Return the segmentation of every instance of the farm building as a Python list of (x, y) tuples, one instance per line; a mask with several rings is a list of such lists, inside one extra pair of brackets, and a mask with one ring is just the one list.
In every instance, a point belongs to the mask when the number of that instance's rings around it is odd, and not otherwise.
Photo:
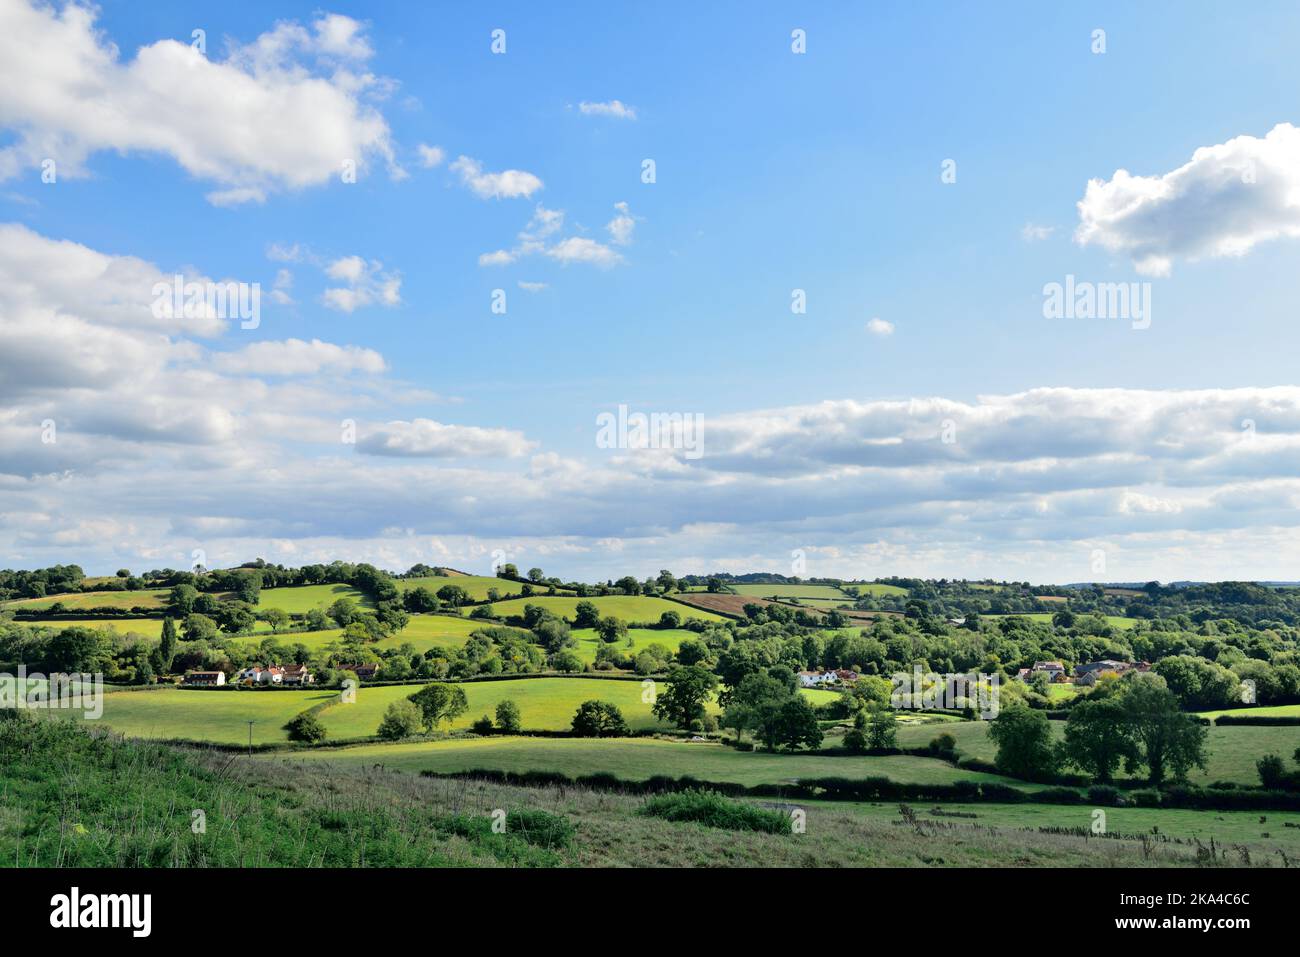
[(182, 684), (192, 686), (221, 686), (226, 684), (226, 675), (220, 671), (192, 671), (185, 674), (182, 680)]

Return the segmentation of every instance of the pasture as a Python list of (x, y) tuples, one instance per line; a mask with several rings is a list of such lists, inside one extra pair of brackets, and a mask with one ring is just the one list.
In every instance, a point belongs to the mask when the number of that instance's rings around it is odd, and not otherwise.
[[(1245, 717), (1283, 717), (1300, 718), (1300, 704), (1290, 704), (1286, 705), (1262, 706), (1226, 709), (1199, 713), (1202, 718), (1216, 719), (1222, 716)], [(1299, 726), (1296, 731), (1300, 732)]]
[(738, 584), (730, 586), (736, 594), (766, 598), (822, 599), (852, 601), (851, 597), (836, 586), (821, 584)]
[(13, 600), (5, 603), (4, 607), (13, 609), (44, 610), (58, 604), (69, 610), (87, 609), (101, 607), (120, 609), (130, 609), (136, 607), (161, 609), (167, 604), (169, 589), (132, 591), (97, 591), (51, 595), (41, 598)]
[[(1300, 743), (1300, 727), (1225, 726), (1207, 728), (1207, 766), (1205, 770), (1193, 769), (1189, 775), (1189, 783), (1205, 787), (1216, 781), (1227, 781), (1242, 785), (1258, 786), (1259, 780), (1255, 762), (1268, 753), (1279, 754), (1292, 768), (1291, 756)], [(987, 736), (988, 722), (978, 721), (945, 724), (942, 728), (926, 727), (900, 727), (897, 737), (900, 748), (925, 746), (940, 731), (952, 734), (962, 755), (988, 761), (994, 760), (997, 750)], [(1058, 741), (1062, 738), (1065, 721), (1051, 721), (1051, 727)], [(1121, 768), (1119, 777), (1126, 777)]]
[(293, 756), (309, 762), (322, 761), (357, 766), (382, 764), (385, 768), (408, 771), (456, 772), (480, 768), (514, 771), (539, 770), (560, 771), (571, 776), (604, 772), (628, 780), (643, 780), (656, 775), (685, 776), (750, 785), (789, 783), (802, 777), (837, 776), (856, 778), (882, 774), (896, 781), (923, 783), (949, 783), (959, 780), (1018, 784), (1000, 776), (963, 771), (937, 759), (902, 756), (833, 756), (742, 751), (714, 742), (695, 742), (654, 738), (600, 739), (490, 737), (390, 744), (367, 744), (343, 749), (306, 751)]
[[(628, 638), (613, 643), (612, 647), (621, 653), (633, 658), (651, 644), (660, 644), (675, 654), (683, 639), (696, 637), (693, 632), (685, 629), (644, 629), (634, 628), (628, 630)], [(594, 663), (597, 649), (605, 644), (594, 629), (576, 629), (571, 632), (577, 643), (576, 652), (584, 663)]]
[(262, 589), (257, 606), (259, 610), (276, 608), (290, 614), (303, 614), (315, 608), (327, 609), (332, 603), (340, 598), (349, 598), (360, 606), (370, 607), (373, 603), (363, 592), (347, 584), (321, 584)]
[(579, 602), (588, 601), (596, 606), (602, 618), (612, 616), (628, 622), (656, 623), (664, 612), (671, 611), (680, 615), (683, 620), (694, 619), (711, 622), (726, 620), (711, 612), (658, 597), (640, 596), (610, 596), (581, 598), (570, 596), (539, 596), (497, 602), (487, 606), (499, 617), (522, 616), (525, 604), (533, 604), (546, 609), (557, 616), (573, 622)]
[[(454, 576), (430, 576), (395, 580), (395, 584), (403, 593), (418, 587), (425, 587), (435, 594), (443, 587), (451, 585), (463, 588), (474, 602), (488, 601), (488, 591), (495, 589), (503, 599), (522, 594), (523, 584), (516, 581), (488, 576), (456, 575)], [(539, 594), (548, 590), (549, 586), (536, 584), (532, 586)], [(558, 588), (558, 594), (565, 595), (572, 593)]]
[(284, 743), (288, 741), (282, 726), (298, 713), (338, 694), (330, 691), (234, 690), (207, 690), (172, 688), (113, 692), (105, 696), (102, 719), (88, 723), (106, 726), (128, 736), (149, 739), (175, 739), (238, 745), (249, 741), (248, 721), (253, 721), (253, 744)]

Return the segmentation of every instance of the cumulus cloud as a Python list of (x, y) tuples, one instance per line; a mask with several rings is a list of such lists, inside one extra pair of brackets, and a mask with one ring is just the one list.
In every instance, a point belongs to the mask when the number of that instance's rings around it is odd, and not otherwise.
[[(565, 221), (565, 211), (549, 209), (539, 204), (525, 227), (518, 233), (516, 245), (509, 249), (501, 249), (481, 254), (478, 258), (478, 264), (485, 267), (511, 265), (527, 255), (542, 254), (564, 265), (572, 263), (584, 263), (608, 268), (623, 262), (623, 256), (611, 246), (584, 236), (574, 236), (552, 242), (552, 237), (563, 229)], [(605, 226), (614, 244), (626, 245), (631, 243), (636, 219), (630, 212), (626, 202), (615, 203), (616, 216)]]
[(579, 109), (582, 114), (632, 120), (636, 119), (636, 109), (615, 99), (610, 101), (600, 102), (583, 101), (579, 105)]
[(190, 44), (167, 39), (142, 46), (128, 61), (99, 29), (95, 9), (71, 2), (60, 7), (13, 0), (0, 5), (0, 116), (13, 141), (0, 150), (0, 178), (13, 177), (52, 158), (59, 176), (85, 176), (91, 155), (100, 151), (157, 153), (168, 156), (195, 177), (218, 185), (207, 197), (218, 206), (262, 201), (271, 191), (318, 186), (339, 175), (345, 161), (362, 170), (377, 159), (396, 172), (388, 125), (370, 99), (387, 85), (364, 67), (372, 52), (357, 21), (335, 14), (322, 14), (309, 26), (284, 21), (246, 45), (235, 44), (224, 59), (212, 59)]
[(342, 346), (313, 339), (309, 342), (293, 338), (282, 341), (267, 341), (255, 343), (238, 350), (218, 354), (215, 358), (215, 366), (219, 371), (242, 374), (288, 376), (315, 375), (323, 372), (344, 373), (356, 372), (381, 373), (386, 370), (386, 364), (381, 354), (373, 350), (351, 345)]
[(1194, 261), (1209, 258), (1245, 256), (1261, 241), (1300, 237), (1300, 128), (1281, 122), (1263, 138), (1247, 135), (1195, 150), (1189, 162), (1166, 174), (1143, 176), (1119, 169), (1110, 180), (1091, 179), (1078, 206), (1080, 222), (1074, 237), (1080, 245), (1094, 245), (1129, 256), (1140, 274), (1168, 276), (1176, 260)]
[(514, 430), (443, 424), (429, 419), (417, 418), (410, 421), (395, 421), (376, 428), (357, 442), (358, 450), (368, 454), (386, 456), (442, 458), (490, 458), (523, 456), (536, 447), (536, 443), (528, 441), (522, 433)]
[(887, 337), (893, 334), (895, 330), (895, 325), (889, 321), (883, 320), (878, 317), (873, 317), (867, 322), (866, 327), (867, 331), (871, 334), (880, 337)]
[(1026, 242), (1032, 243), (1046, 240), (1055, 232), (1055, 227), (1035, 224), (1031, 223), (1027, 223), (1022, 227), (1021, 234), (1021, 238)]
[(533, 193), (543, 188), (542, 180), (533, 174), (522, 170), (509, 169), (499, 172), (485, 172), (480, 161), (462, 155), (449, 166), (450, 170), (458, 174), (462, 183), (481, 199), (530, 197)]
[(441, 164), (446, 156), (444, 152), (441, 148), (434, 146), (430, 146), (422, 143), (418, 145), (417, 150), (421, 165), (425, 168), (432, 168)]
[(348, 313), (375, 304), (391, 308), (400, 305), (401, 278), (399, 274), (384, 271), (382, 263), (353, 255), (336, 259), (326, 265), (325, 272), (328, 278), (345, 285), (327, 288), (321, 298), (327, 307)]

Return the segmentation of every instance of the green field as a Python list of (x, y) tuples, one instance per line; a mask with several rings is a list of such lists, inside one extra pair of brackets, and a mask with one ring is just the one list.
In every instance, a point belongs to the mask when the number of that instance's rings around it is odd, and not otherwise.
[(567, 596), (537, 596), (498, 602), (488, 606), (499, 617), (522, 616), (525, 604), (533, 604), (542, 607), (556, 615), (572, 622), (576, 614), (576, 607), (579, 602), (588, 601), (594, 604), (602, 617), (614, 616), (628, 622), (657, 622), (665, 611), (676, 612), (684, 620), (691, 618), (711, 622), (719, 622), (727, 620), (716, 614), (662, 598), (643, 596), (601, 596), (586, 598)]
[[(1189, 783), (1206, 786), (1216, 781), (1228, 781), (1243, 785), (1258, 786), (1259, 780), (1255, 762), (1267, 753), (1278, 753), (1289, 765), (1291, 756), (1300, 743), (1300, 727), (1225, 726), (1207, 728), (1207, 770), (1193, 769), (1189, 776)], [(946, 725), (940, 729), (929, 727), (901, 727), (897, 736), (900, 747), (924, 746), (940, 731), (952, 734), (963, 757), (972, 757), (992, 762), (997, 751), (987, 736), (988, 722), (974, 721)], [(1063, 736), (1064, 721), (1052, 721), (1051, 726), (1058, 739)]]
[[(629, 629), (628, 636), (633, 643), (629, 646), (626, 640), (615, 642), (612, 646), (621, 653), (633, 658), (650, 644), (661, 644), (674, 654), (684, 638), (698, 637), (691, 631), (684, 629), (635, 629)], [(594, 629), (574, 629), (571, 634), (578, 641), (577, 654), (586, 663), (594, 662), (597, 649), (605, 644)]]
[(245, 646), (256, 646), (266, 639), (273, 639), (279, 644), (290, 647), (301, 643), (314, 653), (321, 651), (331, 644), (338, 641), (343, 632), (337, 628), (311, 632), (282, 632), (277, 634), (267, 631), (263, 632), (259, 626), (258, 634), (223, 639), (227, 643), (238, 643)]
[(105, 696), (102, 719), (88, 723), (107, 726), (129, 736), (153, 739), (179, 739), (228, 744), (243, 744), (249, 741), (248, 721), (254, 721), (252, 741), (256, 744), (287, 742), (281, 726), (298, 713), (332, 697), (337, 697), (337, 692), (315, 691), (244, 690), (232, 691), (161, 688), (154, 690), (112, 692)]
[[(1287, 705), (1263, 706), (1227, 709), (1200, 713), (1201, 717), (1213, 719), (1227, 715), (1238, 717), (1300, 717), (1300, 704), (1291, 704)], [(1300, 727), (1296, 727), (1297, 732), (1300, 732)]]
[(256, 607), (260, 610), (276, 608), (290, 614), (302, 614), (315, 608), (325, 609), (339, 598), (350, 598), (360, 606), (370, 606), (372, 603), (366, 595), (352, 586), (344, 584), (322, 584), (263, 589)]
[[(1198, 839), (1207, 845), (1212, 837), (1217, 845), (1246, 844), (1269, 853), (1281, 847), (1291, 857), (1300, 852), (1300, 826), (1300, 813), (1290, 812), (1201, 811), (1177, 809), (1138, 808), (1105, 808), (1107, 833), (1119, 835), (1157, 834), (1190, 842)], [(940, 808), (949, 815), (960, 813), (975, 816), (959, 818), (931, 814), (928, 809), (917, 807), (917, 812), (922, 821), (952, 823), (958, 826), (1036, 829), (1043, 828), (1091, 828), (1093, 809), (1092, 805), (1012, 804), (945, 804)], [(893, 804), (882, 804), (812, 801), (809, 805), (829, 808), (840, 808), (859, 817), (884, 821), (899, 821), (898, 807)]]
[[(448, 585), (454, 585), (463, 588), (475, 602), (487, 601), (489, 589), (496, 589), (503, 598), (521, 595), (524, 585), (516, 581), (487, 576), (456, 576), (431, 576), (396, 580), (397, 587), (403, 592), (419, 587), (425, 587), (435, 594), (439, 589)], [(543, 595), (550, 587), (542, 584), (533, 584), (534, 591)], [(556, 589), (561, 596), (572, 593), (561, 589)]]
[(730, 587), (737, 594), (764, 598), (831, 599), (851, 602), (852, 598), (844, 593), (839, 587), (821, 584), (735, 584)]
[(136, 607), (159, 608), (166, 606), (169, 590), (141, 590), (137, 591), (111, 591), (72, 593), (47, 596), (43, 598), (14, 600), (5, 603), (3, 607), (17, 609), (46, 609), (58, 603), (71, 610), (104, 607), (127, 609)]
[(851, 593), (855, 591), (863, 595), (885, 596), (889, 595), (904, 596), (908, 594), (907, 589), (898, 586), (874, 583), (847, 583), (843, 587)]
[(706, 780), (734, 782), (749, 785), (790, 782), (802, 777), (826, 776), (861, 777), (884, 774), (894, 780), (921, 783), (946, 783), (958, 780), (1016, 783), (1000, 776), (963, 771), (937, 759), (902, 756), (831, 756), (740, 751), (714, 742), (695, 742), (645, 738), (621, 739), (570, 739), (491, 736), (430, 742), (390, 744), (369, 744), (338, 750), (322, 749), (299, 754), (304, 760), (368, 766), (378, 764), (398, 770), (454, 772), (479, 768), (509, 770), (556, 770), (572, 776), (603, 772), (628, 780), (642, 780), (656, 775), (691, 776)]

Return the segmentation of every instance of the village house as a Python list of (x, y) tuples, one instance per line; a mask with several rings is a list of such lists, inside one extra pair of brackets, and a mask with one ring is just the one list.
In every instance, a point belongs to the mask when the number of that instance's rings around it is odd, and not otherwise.
[(837, 683), (840, 679), (837, 673), (833, 671), (818, 672), (808, 671), (799, 671), (798, 678), (800, 686), (806, 688), (815, 688)]
[(1075, 668), (1075, 684), (1087, 687), (1094, 686), (1099, 678), (1107, 674), (1122, 675), (1130, 671), (1144, 672), (1149, 670), (1150, 666), (1146, 661), (1133, 663), (1110, 659), (1104, 659), (1080, 665)]
[(1063, 682), (1067, 680), (1067, 674), (1064, 666), (1061, 661), (1036, 661), (1031, 670), (1033, 674), (1042, 673), (1046, 673), (1051, 681), (1056, 682)]
[(350, 671), (356, 674), (358, 678), (363, 680), (372, 679), (377, 675), (380, 669), (380, 663), (370, 663), (366, 664), (343, 664), (338, 666), (341, 670)]
[(226, 684), (226, 675), (220, 671), (192, 671), (186, 673), (182, 679), (182, 684), (190, 686), (221, 686)]
[(298, 664), (284, 665), (282, 682), (285, 686), (297, 686), (315, 683), (314, 675), (308, 671), (305, 665)]

